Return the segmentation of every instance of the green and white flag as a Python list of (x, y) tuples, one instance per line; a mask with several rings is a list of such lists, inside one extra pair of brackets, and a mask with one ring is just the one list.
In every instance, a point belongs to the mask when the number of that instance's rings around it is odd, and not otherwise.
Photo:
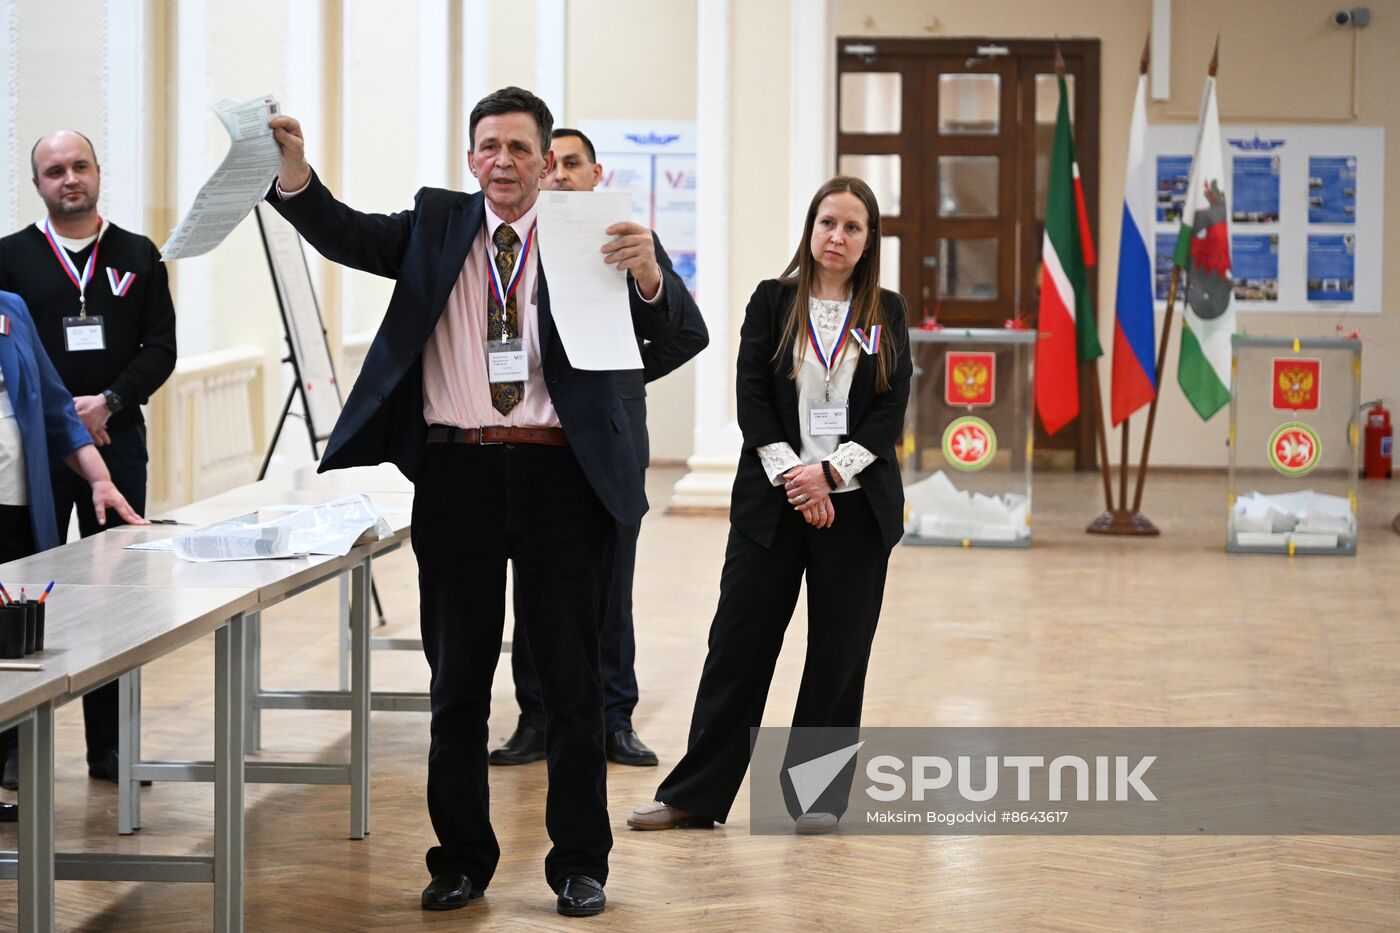
[(1231, 336), (1236, 332), (1236, 317), (1232, 302), (1233, 282), (1231, 264), (1228, 208), (1224, 191), (1224, 161), (1214, 76), (1206, 79), (1200, 113), (1198, 136), (1174, 259), (1185, 275), (1186, 293), (1183, 311), (1183, 331), (1179, 357), (1178, 381), (1188, 400), (1203, 419), (1208, 419), (1230, 401)]

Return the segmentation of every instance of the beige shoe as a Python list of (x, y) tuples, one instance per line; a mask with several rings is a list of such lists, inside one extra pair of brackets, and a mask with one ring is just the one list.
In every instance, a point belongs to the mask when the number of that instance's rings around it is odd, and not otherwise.
[(795, 833), (805, 835), (827, 834), (835, 831), (839, 819), (833, 814), (822, 812), (811, 812), (801, 815), (795, 822)]
[(713, 827), (713, 821), (699, 817), (658, 801), (653, 801), (634, 810), (627, 820), (627, 825), (636, 830), (665, 830), (681, 827)]

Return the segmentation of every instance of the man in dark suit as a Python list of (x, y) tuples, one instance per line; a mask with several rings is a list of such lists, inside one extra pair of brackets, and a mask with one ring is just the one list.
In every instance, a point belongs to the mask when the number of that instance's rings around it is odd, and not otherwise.
[[(474, 195), (424, 187), (411, 209), (391, 215), (362, 214), (335, 199), (307, 165), (299, 123), (286, 116), (271, 121), (283, 160), (270, 201), (322, 255), (339, 263), (397, 280), (388, 308), (323, 456), (321, 470), (393, 461), (415, 485), (412, 544), (419, 567), (421, 629), (431, 673), (432, 738), (428, 764), (428, 807), (439, 844), (426, 853), (432, 880), (421, 895), (424, 909), (457, 909), (486, 890), (500, 856), (489, 816), (486, 743), (491, 681), (501, 644), (507, 562), (513, 563), (525, 589), (527, 632), (545, 700), (549, 783), (545, 819), (553, 845), (544, 866), (561, 914), (582, 917), (603, 911), (611, 836), (608, 818), (598, 634), (617, 526), (637, 527), (647, 507), (614, 372), (574, 369), (554, 325), (546, 276), (548, 243), (535, 250), (534, 218), (540, 183), (553, 165), (548, 150), (553, 119), (545, 104), (525, 89), (506, 88), (485, 97), (471, 110), (469, 164), (483, 191)], [(665, 339), (677, 329), (686, 290), (640, 224), (617, 223), (598, 259), (627, 271), (634, 333), (646, 339)]]
[[(632, 590), (639, 528), (619, 525), (614, 568), (601, 632), (600, 649), (605, 707), (605, 747), (608, 760), (630, 766), (657, 766), (657, 755), (643, 743), (632, 726), (632, 715), (639, 699), (635, 668), (635, 638), (632, 608)], [(687, 293), (684, 297), (679, 331), (665, 341), (638, 341), (644, 369), (618, 372), (618, 382), (644, 484), (649, 458), (645, 384), (666, 375), (698, 354), (708, 343), (708, 333), (697, 306)], [(488, 757), (492, 765), (520, 765), (545, 758), (545, 720), (542, 696), (522, 618), (521, 587), (517, 584), (511, 664), (520, 715), (515, 732)], [(603, 170), (591, 140), (578, 129), (555, 128), (551, 148), (555, 167), (544, 183), (552, 190), (592, 191), (602, 179)], [(659, 239), (652, 233), (656, 255), (670, 265)]]

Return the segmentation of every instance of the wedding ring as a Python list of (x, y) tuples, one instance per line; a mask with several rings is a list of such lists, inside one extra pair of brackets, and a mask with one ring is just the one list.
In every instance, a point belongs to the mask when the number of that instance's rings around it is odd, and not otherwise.
[(801, 494), (798, 501), (805, 504), (809, 498), (807, 494)]

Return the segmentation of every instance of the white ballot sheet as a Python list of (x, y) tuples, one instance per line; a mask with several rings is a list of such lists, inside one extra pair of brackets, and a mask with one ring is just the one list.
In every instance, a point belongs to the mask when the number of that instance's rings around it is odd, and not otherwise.
[(392, 531), (365, 494), (356, 494), (313, 506), (292, 506), (290, 514), (260, 522), (258, 512), (237, 517), (174, 538), (128, 545), (127, 549), (172, 551), (181, 559), (198, 562), (302, 557), (313, 554), (342, 556), (362, 540), (379, 540), (391, 535)]
[(631, 194), (622, 191), (567, 192), (541, 191), (538, 202), (538, 257), (547, 279), (551, 314), (573, 367), (585, 370), (639, 369), (642, 365), (632, 324), (626, 274), (605, 262), (601, 249), (611, 238), (605, 232), (610, 225), (631, 218)]
[(199, 256), (216, 248), (265, 196), (280, 167), (279, 151), (268, 122), (280, 112), (276, 98), (267, 96), (247, 101), (220, 100), (213, 108), (230, 135), (231, 147), (223, 162), (197, 194), (192, 206), (161, 249), (162, 259), (168, 261)]

